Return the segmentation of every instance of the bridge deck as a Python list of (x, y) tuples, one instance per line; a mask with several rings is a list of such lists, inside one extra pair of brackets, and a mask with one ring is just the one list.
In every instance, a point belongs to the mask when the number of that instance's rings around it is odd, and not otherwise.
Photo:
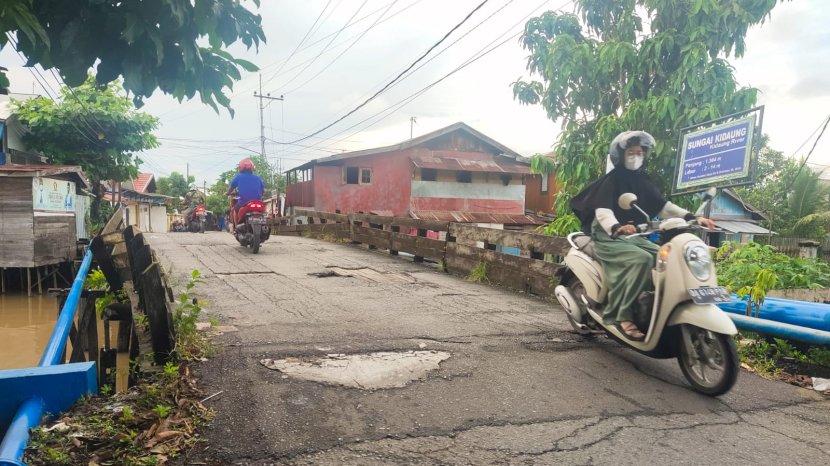
[[(207, 433), (210, 448), (196, 456), (222, 462), (259, 462), (381, 464), (478, 464), (494, 462), (640, 463), (649, 462), (709, 463), (744, 462), (826, 463), (830, 454), (830, 404), (815, 393), (743, 372), (733, 392), (719, 399), (704, 398), (687, 388), (675, 361), (652, 361), (602, 338), (590, 343), (573, 336), (558, 309), (540, 300), (446, 275), (429, 266), (355, 247), (296, 237), (271, 238), (256, 257), (240, 248), (228, 233), (186, 234), (147, 234), (154, 249), (182, 281), (191, 268), (201, 269), (206, 281), (196, 289), (210, 313), (239, 330), (219, 336), (221, 354), (198, 367), (208, 394), (225, 391), (208, 402), (218, 413)], [(427, 349), (450, 352), (451, 357), (425, 379), (401, 388), (370, 390), (332, 386), (287, 377), (260, 364), (260, 359), (347, 353)]]

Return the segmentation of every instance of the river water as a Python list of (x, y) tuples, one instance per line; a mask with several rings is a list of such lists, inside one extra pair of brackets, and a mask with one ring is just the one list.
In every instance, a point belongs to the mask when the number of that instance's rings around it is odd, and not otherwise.
[(36, 366), (48, 341), (57, 316), (56, 298), (48, 295), (36, 295), (29, 297), (24, 294), (5, 293), (0, 295), (0, 369), (9, 369)]
[[(48, 341), (57, 317), (57, 300), (54, 296), (34, 294), (31, 298), (24, 293), (0, 293), (0, 370), (22, 368), (36, 366)], [(116, 391), (126, 390), (129, 364), (129, 355), (125, 352), (117, 355), (116, 365), (117, 369), (116, 382)], [(110, 344), (114, 346), (118, 329), (119, 322), (111, 322)], [(103, 321), (98, 319), (99, 345), (103, 346), (104, 342)], [(67, 354), (71, 353), (71, 343), (67, 342)]]

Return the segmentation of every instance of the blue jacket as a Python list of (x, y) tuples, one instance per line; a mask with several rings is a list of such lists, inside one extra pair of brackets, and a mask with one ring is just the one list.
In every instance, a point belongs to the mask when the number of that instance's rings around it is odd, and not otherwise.
[(248, 202), (255, 200), (261, 200), (265, 188), (265, 184), (261, 177), (251, 172), (240, 172), (231, 180), (229, 189), (236, 189), (239, 197), (237, 204), (239, 206), (243, 206)]

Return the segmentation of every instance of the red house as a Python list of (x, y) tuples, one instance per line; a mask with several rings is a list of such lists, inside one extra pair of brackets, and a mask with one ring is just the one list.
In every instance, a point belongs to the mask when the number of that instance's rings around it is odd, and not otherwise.
[(521, 225), (541, 223), (536, 219), (525, 214), (525, 194), (524, 177), (530, 173), (528, 164), (519, 154), (467, 125), (461, 122), (395, 145), (339, 154), (310, 161), (287, 172), (286, 206), (310, 208), (320, 211), (348, 213), (357, 212), (461, 222)]

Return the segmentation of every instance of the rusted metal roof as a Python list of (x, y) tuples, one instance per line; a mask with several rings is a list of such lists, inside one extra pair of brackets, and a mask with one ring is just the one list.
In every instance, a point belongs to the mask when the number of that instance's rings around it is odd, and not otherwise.
[(89, 189), (90, 185), (83, 171), (80, 166), (58, 165), (22, 165), (8, 164), (6, 165), (0, 165), (0, 177), (4, 176), (13, 177), (46, 177), (60, 175), (66, 175), (70, 177), (79, 185), (78, 188)]
[(408, 140), (400, 143), (382, 147), (353, 151), (316, 159), (305, 163), (288, 171), (299, 170), (305, 169), (315, 165), (329, 163), (351, 158), (384, 153), (402, 150), (417, 146), (452, 132), (461, 130), (482, 141), (499, 151), (506, 157), (516, 160), (523, 160), (523, 157), (518, 153), (462, 122), (458, 122), (454, 124), (446, 127)]
[(139, 173), (135, 180), (132, 180), (132, 189), (139, 193), (146, 193), (148, 188), (150, 184), (154, 179), (154, 175), (151, 173)]
[(529, 166), (507, 160), (494, 160), (480, 159), (474, 160), (444, 156), (420, 156), (412, 159), (414, 165), (419, 168), (479, 172), (522, 174), (529, 174), (530, 170)]
[(411, 218), (426, 220), (445, 222), (470, 223), (489, 223), (504, 224), (527, 225), (540, 225), (546, 223), (543, 219), (534, 215), (520, 214), (512, 214), (477, 212), (438, 211), (411, 210), (410, 213)]

